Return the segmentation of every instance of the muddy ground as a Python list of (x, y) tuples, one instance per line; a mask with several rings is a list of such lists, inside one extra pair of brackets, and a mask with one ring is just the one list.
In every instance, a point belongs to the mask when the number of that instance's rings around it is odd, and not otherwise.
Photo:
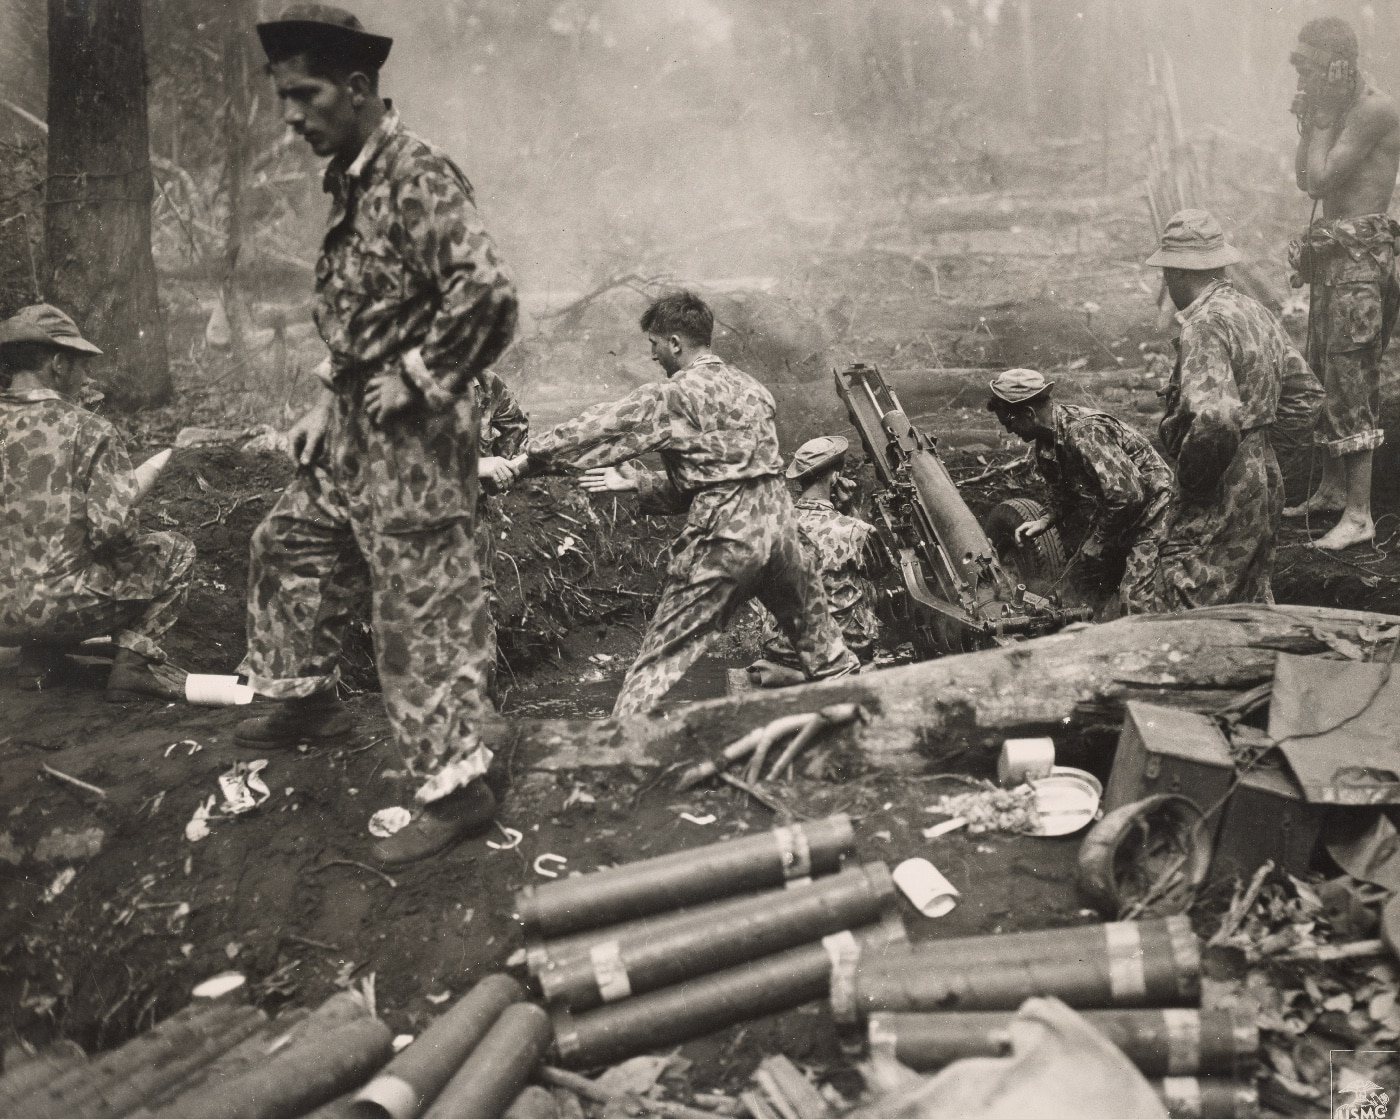
[[(463, 991), (521, 944), (510, 906), (540, 853), (558, 853), (580, 872), (772, 825), (773, 815), (725, 786), (682, 796), (644, 770), (560, 774), (503, 766), (501, 822), (525, 834), (519, 849), (501, 852), (474, 838), (437, 861), (384, 876), (363, 867), (370, 813), (411, 797), (373, 686), (368, 635), (362, 625), (346, 656), (345, 692), (358, 717), (353, 744), (267, 757), (268, 802), (191, 843), (184, 826), (232, 764), (255, 759), (230, 741), (239, 711), (146, 703), (104, 704), (98, 663), (41, 695), (18, 692), (9, 662), (0, 661), (0, 1027), (6, 1044), (71, 1037), (90, 1049), (114, 1045), (185, 1003), (194, 982), (232, 967), (249, 976), (255, 1001), (269, 1008), (316, 1003), (336, 988), (374, 974), (379, 1008), (395, 1030), (413, 1031), (438, 1009), (430, 997)], [(1141, 268), (1145, 224), (1132, 194), (1105, 198), (1049, 205), (1015, 193), (928, 206), (881, 230), (738, 229), (671, 255), (668, 274), (696, 281), (721, 312), (719, 347), (764, 379), (781, 402), (784, 447), (845, 426), (830, 380), (831, 366), (858, 359), (879, 364), (961, 480), (1019, 456), (983, 407), (989, 370), (1031, 364), (1055, 377), (1060, 398), (1103, 406), (1151, 430), (1160, 406), (1155, 274)], [(639, 639), (663, 569), (667, 524), (636, 516), (629, 501), (590, 501), (558, 479), (532, 482), (498, 502), (502, 704), (507, 716), (604, 715)], [(196, 541), (200, 556), (186, 616), (169, 639), (171, 655), (192, 670), (232, 672), (242, 654), (247, 539), (291, 473), (271, 445), (236, 434), (283, 427), (305, 397), (316, 348), (304, 321), (292, 321), (285, 348), (259, 334), (269, 360), (245, 376), (200, 341), (210, 294), (188, 285), (170, 297), (171, 328), (189, 341), (175, 405), (124, 422), (136, 456), (169, 444), (192, 423), (223, 431), (212, 445), (183, 447), (143, 511), (148, 526), (178, 528)], [(936, 923), (905, 910), (913, 936), (943, 936), (1062, 925), (1090, 919), (1073, 885), (1078, 840), (919, 835), (940, 780), (862, 772), (849, 763), (777, 791), (799, 817), (843, 809), (856, 817), (861, 859), (929, 856), (964, 893), (958, 909)], [(655, 283), (632, 280), (597, 292), (529, 300), (521, 338), (500, 367), (544, 425), (653, 375), (633, 323)], [(1306, 547), (1306, 527), (1285, 529), (1277, 578), (1278, 599), (1400, 612), (1400, 469), (1390, 448), (1376, 462), (1379, 547), (1330, 558)], [(740, 1087), (764, 1052), (783, 1051), (851, 1089), (855, 1083), (822, 1010), (810, 1009), (734, 1029), (685, 1047), (691, 1087)], [(720, 694), (727, 670), (753, 657), (754, 621), (748, 613), (677, 691), (678, 702)], [(964, 491), (976, 512), (1036, 489), (1022, 474), (1003, 474)], [(1108, 755), (1069, 741), (1064, 757), (1106, 775)], [(1300, 455), (1287, 464), (1291, 499), (1302, 497), (1315, 464)], [(1261, 217), (1246, 233), (1266, 256), (1277, 249), (1277, 229)], [(268, 302), (297, 307), (294, 282), (283, 277), (262, 291)], [(45, 774), (46, 765), (105, 789), (101, 799)], [(78, 872), (61, 892), (46, 898), (61, 871)], [(685, 811), (717, 818), (704, 828), (679, 819)], [(1224, 899), (1208, 898), (1200, 913), (1206, 926)]]

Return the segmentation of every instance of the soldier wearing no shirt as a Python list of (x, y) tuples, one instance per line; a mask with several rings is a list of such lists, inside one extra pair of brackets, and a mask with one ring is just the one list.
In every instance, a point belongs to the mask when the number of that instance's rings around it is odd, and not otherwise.
[(1379, 366), (1400, 302), (1394, 267), (1396, 237), (1400, 229), (1387, 215), (1400, 161), (1400, 113), (1394, 100), (1358, 69), (1358, 41), (1350, 25), (1338, 18), (1309, 21), (1302, 29), (1291, 59), (1298, 73), (1298, 93), (1292, 106), (1301, 130), (1296, 159), (1297, 185), (1322, 206), (1323, 215), (1290, 250), (1296, 285), (1311, 284), (1308, 361), (1323, 381), (1326, 398), (1315, 442), (1327, 452), (1321, 484), (1304, 503), (1284, 511), (1286, 516), (1341, 512), (1341, 519), (1315, 546), (1335, 551), (1375, 539), (1370, 504), (1372, 457), (1385, 435), (1379, 428)]

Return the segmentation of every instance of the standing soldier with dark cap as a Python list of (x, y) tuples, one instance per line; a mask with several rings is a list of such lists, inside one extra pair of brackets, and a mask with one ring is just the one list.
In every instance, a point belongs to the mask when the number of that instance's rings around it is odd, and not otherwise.
[(1032, 462), (1050, 490), (1050, 511), (1040, 518), (1020, 524), (1014, 532), (1017, 545), (1040, 536), (1078, 506), (1092, 509), (1089, 529), (1077, 553), (1081, 563), (1113, 570), (1124, 567), (1116, 596), (1123, 613), (1145, 612), (1152, 608), (1154, 574), (1173, 486), (1172, 469), (1140, 432), (1101, 410), (1052, 402), (1053, 384), (1033, 369), (1011, 369), (990, 382), (992, 398), (987, 405), (1007, 431), (1033, 445)]
[(1359, 50), (1355, 31), (1343, 20), (1329, 16), (1304, 24), (1291, 58), (1299, 76), (1292, 110), (1300, 125), (1295, 167), (1298, 187), (1323, 206), (1323, 214), (1289, 250), (1295, 285), (1310, 284), (1308, 360), (1322, 379), (1326, 395), (1316, 440), (1326, 453), (1321, 484), (1305, 502), (1284, 512), (1289, 517), (1341, 512), (1339, 522), (1314, 545), (1332, 552), (1375, 539), (1370, 498), (1373, 453), (1385, 439), (1379, 424), (1379, 366), (1400, 306), (1400, 291), (1394, 271), (1396, 240), (1400, 227), (1386, 215), (1400, 165), (1400, 108), (1358, 68)]
[[(642, 385), (619, 401), (598, 405), (526, 443), (526, 453), (511, 461), (514, 471), (584, 468), (581, 484), (588, 492), (637, 492), (643, 513), (687, 515), (686, 525), (671, 547), (667, 581), (637, 657), (627, 674), (613, 709), (614, 717), (653, 710), (745, 602), (756, 596), (777, 618), (809, 679), (838, 677), (860, 668), (828, 612), (820, 576), (801, 544), (792, 502), (782, 479), (773, 396), (748, 374), (731, 367), (710, 351), (714, 314), (691, 292), (677, 292), (658, 299), (644, 313), (639, 324), (668, 380)], [(614, 467), (651, 452), (659, 452), (666, 474), (643, 470), (625, 474)]]
[[(784, 475), (802, 488), (795, 505), (799, 532), (812, 551), (821, 576), (830, 613), (840, 630), (847, 647), (865, 663), (873, 659), (881, 628), (874, 609), (875, 592), (868, 575), (876, 562), (871, 550), (875, 540), (873, 525), (838, 509), (837, 503), (846, 504), (853, 486), (842, 472), (850, 444), (845, 438), (824, 436), (809, 440), (797, 449)], [(760, 642), (764, 657), (786, 666), (797, 665), (796, 653), (771, 614), (764, 610)]]
[(474, 207), (472, 188), (460, 169), (441, 151), (407, 131), (378, 91), (378, 75), (392, 41), (366, 32), (354, 16), (338, 9), (306, 3), (257, 28), (287, 123), (329, 162), (324, 183), (333, 200), (316, 274), (315, 319), (331, 356), (320, 400), (289, 434), (299, 472), (253, 537), (249, 589), (249, 650), (243, 668), (259, 693), (278, 701), (271, 714), (245, 721), (235, 733), (239, 744), (262, 748), (338, 740), (350, 731), (350, 719), (335, 695), (349, 599), (367, 569), (373, 596), (372, 627), (384, 703), (400, 750), (423, 782), (413, 823), (374, 848), (379, 860), (392, 865), (434, 854), (491, 821), (496, 803), (481, 778), (492, 756), (477, 738), (488, 674), (487, 611), (473, 537), (477, 501), (478, 379), (511, 340), (516, 317), (516, 294)]
[(1189, 208), (1172, 216), (1162, 235), (1160, 247), (1146, 264), (1161, 267), (1168, 292), (1179, 311), (1178, 361), (1163, 395), (1166, 411), (1158, 432), (1169, 454), (1176, 459), (1176, 483), (1155, 573), (1155, 609), (1160, 613), (1231, 602), (1272, 602), (1271, 578), (1282, 499), (1282, 478), (1270, 435), (1276, 424), (1291, 438), (1311, 428), (1321, 401), (1322, 389), (1280, 324), (1261, 304), (1236, 289), (1223, 273), (1226, 266), (1242, 260), (1209, 212)]
[(72, 402), (83, 382), (82, 360), (102, 351), (82, 337), (70, 316), (47, 304), (35, 304), (0, 325), (0, 643), (21, 645), (21, 686), (43, 688), (56, 676), (64, 650), (95, 636), (111, 636), (118, 649), (107, 684), (107, 698), (118, 700), (137, 695), (183, 700), (185, 673), (168, 664), (158, 641), (175, 624), (186, 600), (196, 550), (189, 540), (172, 532), (138, 534), (135, 510), (156, 476), (148, 464), (133, 472), (123, 441), (109, 422)]

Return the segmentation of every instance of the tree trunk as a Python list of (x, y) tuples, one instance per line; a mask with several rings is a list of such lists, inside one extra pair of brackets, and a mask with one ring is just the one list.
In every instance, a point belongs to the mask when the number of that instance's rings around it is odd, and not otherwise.
[(820, 710), (831, 703), (856, 701), (865, 708), (869, 721), (838, 732), (877, 766), (908, 771), (985, 770), (1006, 737), (1059, 734), (1120, 726), (1126, 701), (1139, 700), (1211, 713), (1246, 691), (1272, 680), (1277, 651), (1306, 655), (1368, 646), (1364, 628), (1399, 625), (1400, 617), (1299, 606), (1238, 605), (1203, 609), (1180, 615), (1135, 616), (996, 649), (795, 688), (751, 692), (685, 707), (663, 716), (587, 722), (541, 721), (491, 725), (486, 731), (487, 744), (511, 759), (512, 768), (560, 769), (614, 765), (659, 766), (711, 757), (744, 733), (781, 716)]
[(49, 140), (45, 227), (47, 299), (72, 315), (85, 335), (104, 350), (87, 368), (117, 405), (134, 408), (166, 402), (172, 389), (151, 246), (152, 179), (149, 166), (146, 100), (146, 72), (140, 0), (49, 0)]

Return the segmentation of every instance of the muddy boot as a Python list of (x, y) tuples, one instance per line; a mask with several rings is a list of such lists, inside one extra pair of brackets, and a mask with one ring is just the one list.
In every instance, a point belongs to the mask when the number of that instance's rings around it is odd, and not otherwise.
[(106, 686), (105, 697), (109, 702), (123, 702), (134, 698), (147, 697), (170, 701), (184, 701), (186, 672), (168, 663), (155, 661), (128, 649), (122, 648), (117, 651)]
[(234, 741), (241, 746), (259, 749), (274, 748), (293, 748), (302, 743), (316, 745), (346, 740), (353, 730), (353, 721), (350, 713), (333, 693), (323, 693), (305, 698), (273, 701), (274, 706), (268, 714), (248, 718), (238, 724), (234, 732)]
[(483, 780), (475, 780), (465, 788), (422, 806), (409, 824), (392, 836), (377, 841), (371, 848), (373, 856), (381, 865), (392, 867), (403, 865), (441, 853), (462, 839), (483, 832), (493, 821), (497, 805), (495, 797)]

